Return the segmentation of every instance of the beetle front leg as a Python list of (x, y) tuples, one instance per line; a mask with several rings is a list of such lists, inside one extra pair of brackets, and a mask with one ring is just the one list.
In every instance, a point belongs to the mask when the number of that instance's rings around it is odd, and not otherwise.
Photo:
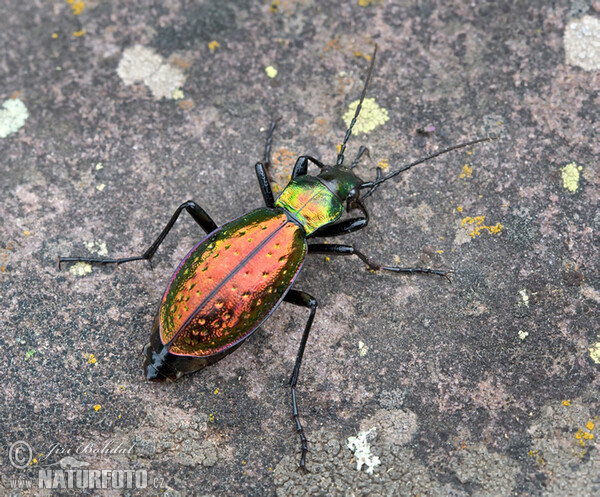
[(207, 234), (209, 234), (217, 229), (217, 225), (203, 208), (195, 202), (190, 200), (180, 205), (175, 212), (161, 233), (151, 246), (140, 256), (112, 259), (76, 257), (59, 257), (59, 270), (62, 263), (75, 262), (86, 262), (96, 264), (119, 264), (139, 260), (146, 260), (150, 261), (158, 248), (165, 238), (177, 220), (181, 212), (185, 209)]
[(315, 158), (310, 156), (300, 156), (297, 160), (293, 169), (292, 176), (292, 180), (299, 176), (302, 176), (307, 174), (308, 167), (308, 163), (311, 162), (321, 169), (326, 167), (322, 162)]
[(317, 237), (329, 237), (347, 234), (360, 230), (367, 226), (368, 222), (368, 218), (356, 217), (358, 218), (352, 218), (326, 225), (312, 233), (308, 238)]
[(290, 381), (293, 415), (298, 433), (301, 441), (301, 451), (300, 467), (305, 469), (306, 455), (308, 451), (307, 440), (302, 426), (300, 422), (296, 398), (296, 386), (304, 352), (310, 331), (316, 312), (318, 304), (315, 298), (305, 292), (290, 289), (283, 301), (310, 309), (310, 314), (306, 323), (298, 351), (294, 368)]
[(382, 270), (399, 273), (413, 273), (432, 274), (442, 276), (449, 280), (448, 271), (439, 270), (427, 268), (415, 268), (388, 266), (384, 266), (373, 262), (367, 258), (364, 254), (353, 247), (348, 245), (330, 244), (308, 244), (308, 253), (315, 253), (333, 255), (355, 255), (361, 259), (371, 270)]
[(362, 211), (363, 217), (350, 218), (342, 221), (338, 221), (320, 228), (310, 235), (309, 238), (316, 237), (328, 237), (342, 235), (354, 232), (364, 228), (368, 225), (369, 220), (369, 216), (368, 212), (363, 204), (359, 199), (353, 203), (349, 204), (348, 211), (351, 208), (357, 208)]

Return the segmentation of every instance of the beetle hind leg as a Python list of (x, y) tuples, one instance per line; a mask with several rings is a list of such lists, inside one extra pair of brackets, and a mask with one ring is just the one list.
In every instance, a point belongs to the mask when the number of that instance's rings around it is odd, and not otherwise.
[(440, 270), (428, 268), (416, 268), (389, 266), (386, 266), (379, 264), (373, 262), (369, 259), (364, 254), (353, 247), (348, 245), (332, 244), (310, 244), (308, 247), (308, 253), (316, 253), (332, 255), (354, 255), (358, 257), (367, 265), (370, 270), (378, 271), (381, 270), (399, 273), (415, 273), (439, 275), (444, 277), (449, 281), (449, 271)]
[(156, 240), (153, 243), (141, 256), (137, 256), (121, 258), (105, 258), (73, 257), (59, 257), (58, 264), (59, 270), (62, 263), (68, 263), (85, 262), (104, 265), (109, 264), (118, 264), (139, 260), (146, 260), (150, 261), (158, 248), (165, 238), (177, 220), (182, 211), (185, 209), (208, 235), (219, 227), (217, 225), (203, 208), (195, 202), (190, 200), (180, 205)]
[(301, 450), (300, 467), (304, 469), (306, 462), (306, 455), (308, 451), (307, 439), (304, 432), (299, 416), (296, 395), (296, 386), (304, 352), (310, 331), (316, 312), (318, 304), (316, 299), (307, 293), (291, 289), (285, 296), (284, 301), (296, 305), (308, 308), (310, 309), (310, 314), (306, 323), (298, 351), (294, 368), (290, 381), (293, 416), (298, 434), (301, 442)]

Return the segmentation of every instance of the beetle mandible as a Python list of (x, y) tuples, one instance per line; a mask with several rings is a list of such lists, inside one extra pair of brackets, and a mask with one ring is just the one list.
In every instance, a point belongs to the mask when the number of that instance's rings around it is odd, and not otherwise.
[[(272, 123), (268, 132), (263, 161), (256, 164), (255, 170), (266, 207), (257, 209), (219, 227), (201, 206), (190, 200), (180, 205), (154, 243), (140, 256), (112, 259), (76, 257), (59, 257), (59, 264), (70, 262), (85, 262), (97, 264), (118, 264), (139, 260), (150, 260), (183, 211), (187, 211), (208, 235), (186, 255), (175, 271), (162, 298), (155, 318), (150, 343), (144, 347), (145, 358), (144, 367), (146, 379), (153, 381), (177, 380), (184, 374), (195, 372), (217, 362), (240, 346), (269, 316), (283, 301), (310, 309), (290, 381), (293, 418), (301, 443), (300, 467), (305, 467), (308, 444), (298, 413), (296, 386), (304, 352), (317, 308), (317, 300), (308, 293), (291, 288), (307, 254), (355, 255), (372, 270), (383, 270), (398, 273), (420, 273), (446, 276), (446, 272), (437, 269), (384, 266), (376, 263), (351, 245), (315, 243), (307, 242), (315, 237), (328, 237), (351, 233), (367, 227), (369, 216), (364, 201), (383, 183), (416, 165), (450, 151), (492, 139), (488, 137), (465, 142), (442, 150), (404, 166), (385, 175), (377, 168), (376, 179), (364, 182), (352, 171), (368, 148), (362, 146), (350, 167), (344, 166), (344, 152), (362, 106), (373, 71), (377, 51), (375, 47), (360, 99), (353, 118), (345, 134), (335, 165), (330, 166), (307, 154), (298, 158), (293, 169), (291, 180), (276, 201), (271, 187), (269, 173), (272, 138), (276, 123)], [(309, 162), (318, 167), (320, 172), (316, 177), (307, 173)], [(358, 216), (340, 220), (343, 212), (360, 211)]]

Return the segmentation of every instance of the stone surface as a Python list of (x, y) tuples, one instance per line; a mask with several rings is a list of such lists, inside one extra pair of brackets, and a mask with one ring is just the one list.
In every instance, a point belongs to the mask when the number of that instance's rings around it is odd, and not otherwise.
[[(40, 469), (72, 468), (147, 471), (148, 489), (110, 490), (110, 495), (331, 495), (598, 495), (599, 278), (599, 72), (571, 65), (564, 51), (565, 30), (583, 15), (600, 20), (599, 2), (331, 2), (276, 0), (269, 2), (98, 2), (6, 1), (0, 12), (0, 102), (18, 99), (28, 111), (24, 123), (0, 139), (0, 368), (2, 379), (0, 490), (18, 495), (36, 495)], [(452, 269), (451, 282), (438, 277), (373, 274), (354, 258), (310, 258), (295, 286), (314, 295), (320, 303), (300, 376), (297, 402), (309, 441), (306, 475), (298, 470), (299, 443), (292, 421), (288, 382), (307, 312), (284, 304), (244, 346), (217, 364), (174, 384), (157, 385), (144, 382), (141, 356), (160, 297), (176, 265), (204, 234), (185, 214), (156, 254), (152, 267), (137, 261), (117, 268), (57, 268), (57, 256), (125, 256), (142, 254), (181, 202), (194, 198), (221, 224), (263, 204), (252, 165), (261, 159), (269, 121), (280, 118), (273, 143), (273, 176), (280, 192), (298, 155), (309, 154), (331, 164), (346, 129), (342, 117), (360, 94), (374, 42), (380, 47), (368, 96), (390, 117), (368, 133), (352, 136), (346, 158), (350, 161), (362, 143), (371, 151), (356, 170), (362, 178), (373, 179), (377, 165), (385, 171), (473, 137), (494, 134), (500, 139), (434, 159), (387, 183), (366, 201), (371, 217), (368, 229), (342, 238), (381, 263)], [(381, 461), (371, 474), (359, 470), (346, 441), (373, 427), (369, 451)], [(125, 53), (151, 54), (157, 70), (127, 66), (127, 85), (117, 71)], [(33, 490), (9, 490), (30, 482)]]

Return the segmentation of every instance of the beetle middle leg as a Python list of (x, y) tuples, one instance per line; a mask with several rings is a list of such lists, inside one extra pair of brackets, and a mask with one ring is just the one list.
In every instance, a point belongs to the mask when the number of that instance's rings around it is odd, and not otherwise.
[(113, 259), (78, 257), (59, 257), (59, 270), (62, 263), (73, 262), (86, 262), (96, 264), (119, 264), (139, 260), (146, 260), (150, 261), (158, 248), (165, 238), (177, 220), (184, 208), (208, 235), (217, 229), (217, 225), (203, 208), (195, 202), (190, 200), (180, 205), (156, 240), (153, 243), (141, 256), (137, 256)]
[(449, 280), (448, 273), (447, 271), (425, 268), (413, 268), (405, 267), (385, 266), (375, 263), (369, 259), (361, 252), (350, 245), (330, 244), (308, 244), (308, 253), (316, 253), (332, 255), (355, 255), (361, 259), (371, 270), (382, 270), (399, 273), (413, 273), (432, 274), (442, 276)]
[(296, 386), (304, 352), (310, 331), (316, 312), (318, 304), (316, 299), (306, 292), (290, 289), (284, 298), (284, 301), (296, 305), (308, 308), (310, 309), (310, 314), (305, 326), (303, 334), (298, 351), (294, 368), (290, 381), (293, 415), (298, 433), (301, 441), (301, 454), (300, 467), (305, 468), (306, 454), (308, 451), (307, 440), (302, 426), (300, 422), (296, 398)]

